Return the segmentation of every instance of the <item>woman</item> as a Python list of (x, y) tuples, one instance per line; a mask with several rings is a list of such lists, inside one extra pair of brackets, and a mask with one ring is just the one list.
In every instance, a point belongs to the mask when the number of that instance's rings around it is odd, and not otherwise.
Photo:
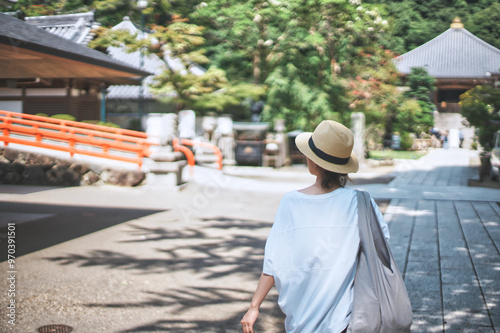
[[(358, 171), (358, 160), (352, 151), (353, 143), (353, 133), (342, 124), (332, 121), (324, 121), (311, 133), (302, 133), (296, 139), (296, 145), (307, 158), (309, 172), (316, 177), (316, 182), (303, 190), (288, 192), (283, 198), (278, 209), (274, 223), (266, 244), (263, 271), (249, 309), (241, 321), (244, 333), (251, 333), (259, 312), (259, 307), (274, 284), (279, 294), (278, 304), (286, 316), (285, 327), (287, 333), (335, 333), (346, 332), (352, 306), (354, 276), (356, 272), (359, 243), (357, 204), (356, 191), (345, 188), (347, 174)], [(387, 240), (389, 238), (388, 227), (374, 201), (371, 200)]]

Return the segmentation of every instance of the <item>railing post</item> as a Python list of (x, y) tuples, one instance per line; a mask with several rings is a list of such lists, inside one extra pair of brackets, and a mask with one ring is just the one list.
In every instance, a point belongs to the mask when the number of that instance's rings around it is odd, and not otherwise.
[(11, 122), (9, 119), (11, 116), (9, 113), (4, 121), (5, 126), (6, 125), (3, 131), (3, 134), (6, 138), (4, 142), (4, 146), (8, 146), (9, 142), (9, 140), (7, 139), (9, 136), (10, 132), (9, 128), (11, 124)]
[(193, 172), (193, 168), (195, 164), (195, 160), (193, 152), (187, 147), (179, 144), (179, 140), (178, 138), (174, 138), (172, 144), (173, 142), (174, 151), (178, 151), (182, 152), (186, 156), (188, 164), (190, 167), (190, 174), (192, 177)]
[(75, 139), (69, 139), (70, 152), (70, 156), (73, 157), (75, 152), (74, 148), (76, 143)]

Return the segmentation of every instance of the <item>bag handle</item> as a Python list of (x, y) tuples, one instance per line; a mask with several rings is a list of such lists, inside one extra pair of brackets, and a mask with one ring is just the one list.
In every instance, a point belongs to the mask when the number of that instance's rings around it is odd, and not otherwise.
[[(371, 246), (368, 244), (362, 244), (366, 242), (373, 242), (373, 245), (382, 264), (393, 272), (391, 265), (391, 262), (389, 248), (376, 214), (374, 211), (371, 200), (371, 196), (365, 191), (356, 190), (358, 203), (358, 226), (360, 234), (361, 246)], [(364, 235), (371, 235), (370, 240), (362, 236)]]

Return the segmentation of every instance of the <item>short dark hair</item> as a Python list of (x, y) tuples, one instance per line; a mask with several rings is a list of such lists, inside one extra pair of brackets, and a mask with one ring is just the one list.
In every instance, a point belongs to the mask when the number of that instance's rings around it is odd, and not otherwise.
[(346, 184), (348, 179), (349, 179), (347, 174), (336, 173), (331, 171), (325, 170), (323, 168), (323, 173), (321, 177), (321, 187), (324, 189), (330, 189), (335, 186), (344, 187), (345, 187)]

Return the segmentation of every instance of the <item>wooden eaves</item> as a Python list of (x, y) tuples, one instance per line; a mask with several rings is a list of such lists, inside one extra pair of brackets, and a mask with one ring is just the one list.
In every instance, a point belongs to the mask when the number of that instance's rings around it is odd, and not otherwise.
[(102, 82), (107, 85), (118, 84), (139, 85), (141, 79), (152, 74), (152, 73), (136, 68), (112, 58), (103, 53), (72, 42), (17, 19), (4, 14), (0, 14), (0, 80), (13, 82), (34, 79), (50, 80), (55, 79), (85, 79)]

